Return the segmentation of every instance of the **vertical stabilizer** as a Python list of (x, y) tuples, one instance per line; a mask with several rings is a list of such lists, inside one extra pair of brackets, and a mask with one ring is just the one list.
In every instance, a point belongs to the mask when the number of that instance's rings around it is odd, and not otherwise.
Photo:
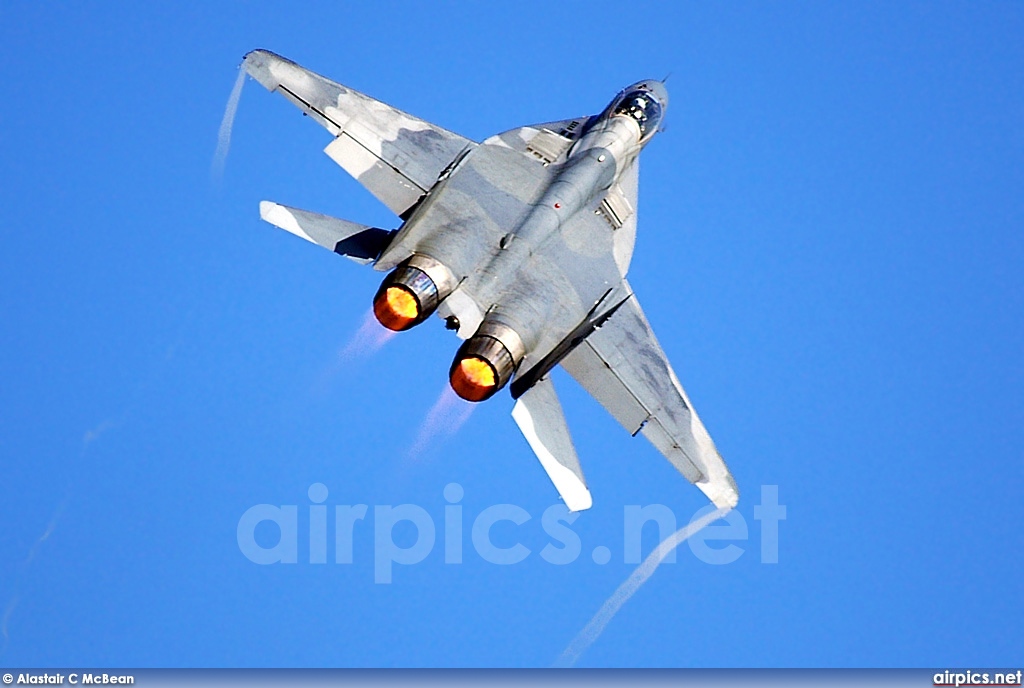
[(517, 400), (512, 412), (513, 417), (570, 511), (588, 510), (592, 505), (591, 495), (586, 485), (582, 470), (570, 436), (563, 412), (550, 377), (546, 377), (533, 386)]

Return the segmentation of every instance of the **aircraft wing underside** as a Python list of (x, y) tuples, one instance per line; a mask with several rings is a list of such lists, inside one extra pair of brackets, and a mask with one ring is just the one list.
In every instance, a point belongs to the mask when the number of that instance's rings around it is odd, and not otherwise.
[(738, 488), (728, 469), (672, 369), (636, 299), (633, 295), (604, 323), (561, 361), (562, 366), (632, 434), (642, 433), (690, 482), (694, 483), (719, 507), (734, 507), (738, 501)]
[[(486, 334), (475, 335), (486, 324), (532, 335), (505, 378), (498, 384), (498, 367), (478, 351), (455, 362), (480, 359), (492, 366), (491, 395), (509, 381), (516, 404), (512, 415), (569, 509), (588, 509), (591, 497), (548, 371), (559, 363), (633, 435), (641, 433), (718, 507), (734, 507), (739, 500), (736, 484), (672, 369), (625, 278), (631, 260), (637, 225), (638, 154), (646, 131), (656, 131), (667, 95), (660, 83), (639, 82), (604, 111), (610, 116), (583, 117), (517, 128), (476, 143), (325, 78), (269, 51), (257, 50), (246, 55), (241, 67), (268, 90), (281, 93), (335, 137), (324, 151), (405, 222), (393, 232), (269, 202), (261, 203), (261, 216), (270, 223), (357, 262), (388, 271), (415, 255), (422, 263), (417, 272), (437, 290), (440, 283), (449, 291), (430, 307), (417, 300), (416, 324), (436, 309), (471, 347), (493, 339), (511, 359), (510, 343)], [(615, 176), (600, 171), (606, 155), (587, 157), (595, 141), (615, 152)], [(401, 283), (414, 298), (422, 285)], [(388, 300), (384, 307), (409, 318)]]
[(330, 157), (353, 176), (397, 215), (403, 215), (434, 185), (443, 171), (467, 148), (475, 145), (471, 140), (403, 112), (361, 93), (331, 81), (269, 51), (256, 50), (245, 56), (242, 67), (268, 90), (279, 92), (325, 128), (336, 138), (324, 150)]

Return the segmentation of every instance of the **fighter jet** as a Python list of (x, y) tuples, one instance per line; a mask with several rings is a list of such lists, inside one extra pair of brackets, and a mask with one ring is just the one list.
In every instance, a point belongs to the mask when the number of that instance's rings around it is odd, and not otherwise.
[(734, 507), (739, 499), (736, 484), (668, 361), (626, 279), (635, 243), (639, 154), (661, 128), (668, 103), (666, 87), (658, 80), (644, 80), (622, 89), (600, 114), (520, 127), (477, 143), (325, 78), (267, 50), (247, 53), (241, 67), (268, 90), (282, 94), (332, 135), (325, 152), (402, 220), (396, 230), (376, 228), (266, 201), (260, 204), (261, 218), (281, 229), (387, 274), (373, 298), (373, 312), (384, 328), (405, 331), (437, 313), (462, 340), (448, 374), (455, 394), (473, 403), (486, 400), (508, 385), (515, 403), (511, 414), (570, 511), (589, 509), (593, 503), (549, 373), (559, 364), (633, 435), (642, 434), (718, 507)]

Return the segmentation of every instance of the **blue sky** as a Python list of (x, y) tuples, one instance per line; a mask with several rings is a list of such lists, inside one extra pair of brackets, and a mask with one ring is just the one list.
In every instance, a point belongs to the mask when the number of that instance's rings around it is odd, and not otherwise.
[[(361, 324), (380, 277), (258, 221), (257, 203), (265, 198), (387, 228), (399, 221), (320, 152), (329, 136), (284, 101), (250, 82), (244, 90), (223, 180), (211, 184), (210, 167), (223, 110), (243, 53), (261, 46), (475, 140), (515, 126), (597, 112), (626, 83), (671, 73), (668, 128), (642, 155), (638, 241), (630, 278), (663, 345), (738, 481), (749, 538), (733, 564), (707, 565), (684, 547), (629, 602), (580, 661), (581, 666), (977, 666), (1023, 664), (1022, 522), (1024, 498), (1024, 272), (1024, 6), (1017, 3), (535, 4), (319, 3), (292, 9), (245, 3), (179, 7), (11, 2), (0, 6), (0, 63), (7, 78), (0, 106), (0, 199), (4, 216), (0, 274), (0, 485), (0, 601), (4, 608), (1, 664), (9, 666), (549, 666), (634, 567), (624, 562), (624, 508), (662, 503), (685, 522), (706, 502), (643, 439), (632, 439), (565, 375), (555, 377), (596, 505), (573, 523), (583, 554), (567, 566), (545, 562), (541, 516), (558, 498), (512, 421), (505, 393), (475, 409), (459, 430), (410, 457), (418, 428), (443, 389), (457, 340), (435, 319), (354, 361), (337, 356)], [(374, 506), (421, 505), (438, 525), (438, 543), (422, 563), (396, 567), (392, 584), (374, 584)], [(298, 563), (260, 566), (242, 556), (235, 535), (241, 514), (259, 503), (298, 506)], [(307, 488), (326, 484), (329, 506), (367, 504), (371, 513), (355, 529), (353, 564), (309, 564)], [(501, 502), (520, 506), (532, 520), (494, 526), (493, 541), (529, 547), (527, 560), (507, 567), (483, 561), (468, 542), (475, 515)], [(776, 485), (788, 518), (780, 524), (778, 564), (761, 563), (759, 523), (753, 518), (762, 485)], [(443, 563), (444, 486), (454, 482), (464, 489), (465, 553), (462, 564)], [(394, 541), (409, 546), (417, 531), (401, 526)], [(590, 554), (608, 546), (611, 562), (599, 566)], [(644, 533), (644, 554), (658, 542), (652, 525)]]

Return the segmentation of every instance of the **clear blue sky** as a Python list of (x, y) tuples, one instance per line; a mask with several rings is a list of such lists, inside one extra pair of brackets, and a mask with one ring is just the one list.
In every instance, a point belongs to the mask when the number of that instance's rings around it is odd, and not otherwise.
[[(258, 221), (257, 202), (270, 199), (388, 228), (398, 221), (322, 153), (328, 134), (251, 81), (244, 92), (220, 188), (208, 175), (223, 109), (244, 52), (261, 46), (477, 141), (513, 126), (597, 112), (626, 83), (671, 73), (668, 128), (642, 155), (639, 238), (630, 278), (678, 374), (737, 478), (750, 538), (736, 563), (701, 563), (686, 547), (634, 597), (580, 662), (585, 666), (1021, 666), (1024, 446), (1024, 6), (1019, 3), (535, 4), (497, 10), (488, 3), (322, 3), (291, 10), (244, 3), (181, 8), (140, 3), (68, 4), (9, 2), (0, 5), (0, 152), (3, 249), (0, 253), (0, 602), (4, 611), (3, 666), (549, 666), (634, 566), (623, 562), (624, 506), (664, 503), (685, 521), (705, 502), (643, 439), (632, 439), (564, 375), (556, 378), (596, 504), (573, 524), (584, 554), (565, 567), (544, 562), (541, 513), (558, 498), (512, 421), (506, 393), (477, 408), (460, 430), (410, 459), (417, 428), (442, 389), (458, 341), (434, 319), (354, 363), (338, 364), (338, 352), (358, 329), (380, 277)], [(393, 584), (374, 584), (373, 506), (419, 504), (437, 521), (439, 543), (422, 564), (395, 567)], [(239, 517), (258, 503), (299, 506), (298, 563), (260, 566), (243, 557), (235, 540)], [(355, 530), (354, 563), (309, 564), (307, 488), (318, 481), (330, 489), (326, 505), (368, 504), (371, 513)], [(529, 523), (496, 525), (494, 542), (525, 544), (532, 554), (518, 565), (483, 562), (468, 543), (472, 519), (489, 505), (508, 502), (533, 515)], [(789, 516), (780, 525), (779, 564), (762, 564), (754, 511), (762, 485), (776, 485)], [(464, 487), (465, 563), (443, 563), (444, 485)], [(611, 549), (611, 562), (598, 566), (589, 555), (599, 544)], [(653, 525), (643, 533), (645, 554), (658, 540)], [(399, 527), (395, 541), (410, 544), (416, 530)]]

